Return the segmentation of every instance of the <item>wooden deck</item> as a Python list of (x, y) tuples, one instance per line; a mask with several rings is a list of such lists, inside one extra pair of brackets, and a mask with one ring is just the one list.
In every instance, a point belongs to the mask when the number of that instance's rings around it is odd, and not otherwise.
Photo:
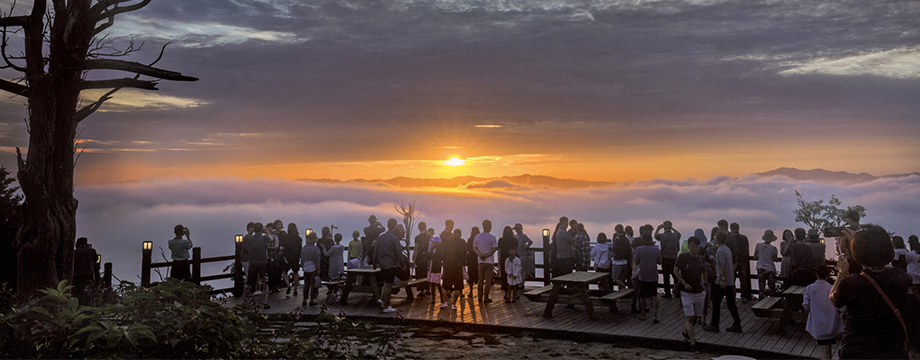
[[(681, 336), (686, 321), (679, 299), (660, 299), (659, 324), (653, 324), (650, 318), (641, 322), (637, 316), (629, 313), (630, 300), (621, 300), (618, 304), (620, 313), (610, 313), (607, 308), (596, 308), (598, 321), (589, 321), (582, 305), (570, 310), (561, 304), (555, 306), (553, 318), (543, 317), (546, 303), (529, 302), (523, 295), (516, 303), (503, 303), (501, 290), (496, 285), (491, 292), (493, 302), (480, 304), (473, 298), (467, 298), (468, 288), (464, 292), (455, 312), (430, 304), (430, 296), (418, 297), (413, 301), (407, 300), (405, 291), (393, 296), (392, 305), (402, 317), (411, 322), (434, 322), (440, 326), (456, 323), (463, 327), (485, 327), (500, 331), (530, 331), (546, 333), (553, 336), (598, 341), (605, 341), (654, 348), (687, 349), (687, 344)], [(777, 320), (754, 316), (751, 308), (757, 301), (742, 302), (739, 298), (737, 303), (742, 321), (743, 334), (726, 332), (732, 321), (727, 309), (722, 309), (720, 333), (703, 332), (701, 325), (696, 327), (696, 335), (700, 350), (714, 353), (743, 355), (761, 358), (820, 358), (815, 341), (806, 331), (803, 323), (799, 322), (789, 325), (785, 336), (776, 334)], [(395, 313), (382, 313), (370, 294), (352, 294), (347, 305), (325, 303), (326, 290), (321, 288), (317, 306), (305, 308), (304, 314), (318, 314), (324, 303), (331, 314), (343, 312), (349, 317), (383, 321), (396, 318)], [(282, 292), (269, 295), (270, 308), (264, 312), (287, 313), (300, 306), (302, 294), (295, 298)], [(239, 300), (229, 300), (230, 305)]]

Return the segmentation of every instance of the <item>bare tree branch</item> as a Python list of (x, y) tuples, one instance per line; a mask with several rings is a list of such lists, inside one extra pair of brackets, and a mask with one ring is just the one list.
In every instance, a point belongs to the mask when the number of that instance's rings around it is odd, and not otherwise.
[(77, 124), (84, 119), (99, 109), (105, 101), (111, 99), (113, 94), (121, 89), (121, 87), (117, 87), (104, 94), (95, 102), (83, 108), (76, 112), (74, 116), (74, 120)]
[(0, 79), (0, 89), (20, 96), (29, 97), (28, 91), (29, 89), (27, 86), (21, 85), (11, 81)]
[(153, 80), (140, 80), (132, 78), (124, 78), (120, 79), (112, 79), (102, 80), (84, 81), (81, 87), (82, 90), (91, 89), (120, 88), (135, 88), (149, 90), (158, 90), (157, 86), (157, 81)]
[(6, 17), (0, 18), (0, 27), (9, 27), (14, 26), (23, 27), (27, 25), (30, 16), (16, 16), (14, 17)]
[(0, 55), (6, 64), (5, 66), (0, 66), (0, 69), (10, 68), (17, 71), (21, 72), (25, 72), (25, 68), (18, 66), (12, 63), (9, 56), (7, 55), (6, 50), (8, 47), (8, 42), (7, 29), (5, 26), (0, 32)]
[[(142, 0), (141, 2), (128, 6), (120, 7), (117, 5), (128, 1), (126, 0), (112, 0), (104, 2), (108, 4), (103, 7), (90, 10), (101, 10), (96, 17), (92, 18), (93, 23), (103, 20), (107, 18), (112, 18), (119, 14), (138, 10), (148, 5), (151, 0)], [(109, 6), (114, 6), (113, 8), (109, 9)]]
[(181, 81), (197, 81), (199, 78), (185, 76), (178, 72), (170, 71), (152, 67), (135, 62), (109, 59), (90, 59), (75, 61), (75, 66), (82, 70), (98, 70), (102, 69), (109, 70), (120, 70), (158, 78), (166, 80)]

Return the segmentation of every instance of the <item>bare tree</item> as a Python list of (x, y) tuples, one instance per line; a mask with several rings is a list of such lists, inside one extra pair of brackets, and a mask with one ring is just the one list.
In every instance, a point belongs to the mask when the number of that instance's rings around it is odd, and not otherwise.
[(394, 201), (394, 206), (399, 214), (403, 215), (403, 224), (406, 229), (405, 242), (404, 250), (408, 251), (408, 247), (410, 242), (412, 230), (414, 228), (421, 216), (421, 208), (417, 207), (415, 201), (407, 203), (402, 200)]
[[(117, 15), (138, 10), (149, 4), (150, 0), (35, 0), (28, 15), (13, 16), (15, 5), (0, 20), (0, 41), (1, 68), (16, 70), (24, 75), (18, 80), (0, 79), (0, 89), (27, 99), (29, 113), (26, 123), (29, 134), (29, 145), (26, 160), (17, 147), (18, 177), (25, 199), (23, 206), (23, 224), (17, 235), (18, 302), (23, 303), (38, 294), (37, 290), (56, 285), (62, 279), (72, 280), (72, 264), (75, 233), (75, 214), (78, 203), (73, 196), (73, 183), (76, 128), (80, 122), (96, 111), (119, 90), (125, 88), (157, 90), (158, 80), (196, 81), (196, 78), (153, 67), (159, 58), (147, 65), (115, 58), (140, 50), (132, 44), (122, 51), (114, 50), (111, 41), (102, 32), (112, 26)], [(94, 70), (124, 71), (129, 77), (100, 80), (86, 80), (87, 74)], [(111, 89), (95, 101), (85, 106), (80, 105), (80, 92), (89, 89)], [(22, 52), (17, 55), (10, 53), (10, 34), (19, 34), (23, 41)]]

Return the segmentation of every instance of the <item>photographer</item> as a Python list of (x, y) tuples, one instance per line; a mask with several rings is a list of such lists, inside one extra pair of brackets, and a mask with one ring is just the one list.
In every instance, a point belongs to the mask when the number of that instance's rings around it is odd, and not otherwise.
[[(190, 280), (191, 277), (189, 259), (189, 249), (192, 249), (193, 245), (190, 239), (190, 230), (182, 225), (176, 225), (174, 228), (175, 238), (168, 241), (168, 246), (171, 251), (172, 269), (170, 277), (180, 280)], [(183, 234), (186, 238), (183, 239)]]
[(847, 224), (842, 228), (836, 227), (827, 227), (823, 229), (823, 232), (826, 237), (836, 237), (836, 243), (838, 246), (838, 251), (842, 259), (845, 259), (848, 263), (851, 273), (858, 274), (862, 271), (861, 265), (858, 262), (854, 261), (850, 252), (851, 247), (850, 242), (841, 231), (844, 227), (853, 231), (857, 231), (861, 228), (860, 221), (861, 215), (855, 210), (849, 210), (844, 214), (843, 219)]
[[(846, 244), (849, 244), (849, 249), (843, 249), (865, 270), (861, 273), (853, 272), (849, 262), (843, 260), (843, 254), (839, 263), (839, 275), (830, 292), (829, 298), (837, 308), (846, 307), (843, 336), (839, 353), (840, 359), (862, 359), (867, 358), (908, 359), (905, 328), (890, 304), (899, 309), (905, 309), (911, 279), (906, 273), (888, 266), (894, 255), (894, 250), (888, 233), (882, 226), (869, 225), (858, 231), (848, 228), (841, 229)], [(891, 300), (886, 302), (885, 296)]]

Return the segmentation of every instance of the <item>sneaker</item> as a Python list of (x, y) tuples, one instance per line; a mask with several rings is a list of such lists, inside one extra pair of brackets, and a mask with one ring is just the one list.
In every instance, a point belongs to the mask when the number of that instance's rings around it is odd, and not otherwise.
[(719, 332), (719, 328), (716, 326), (708, 325), (703, 327), (703, 330), (709, 332)]
[(699, 354), (699, 352), (697, 349), (697, 345), (695, 344), (690, 344), (689, 352), (693, 354)]
[(731, 332), (737, 333), (741, 333), (742, 331), (741, 326), (739, 325), (734, 325), (726, 329), (726, 331)]
[(383, 309), (382, 310), (383, 313), (389, 313), (396, 312), (396, 309), (391, 306)]
[(381, 308), (381, 309), (385, 309), (386, 307), (382, 299), (378, 299), (377, 302)]
[(450, 305), (449, 304), (445, 302), (445, 303), (440, 304), (439, 307), (440, 308), (446, 308)]
[(493, 300), (489, 298), (490, 299), (486, 299), (482, 302), (488, 303), (491, 303)]
[(450, 310), (457, 310), (457, 309), (456, 305), (451, 305), (450, 308)]

